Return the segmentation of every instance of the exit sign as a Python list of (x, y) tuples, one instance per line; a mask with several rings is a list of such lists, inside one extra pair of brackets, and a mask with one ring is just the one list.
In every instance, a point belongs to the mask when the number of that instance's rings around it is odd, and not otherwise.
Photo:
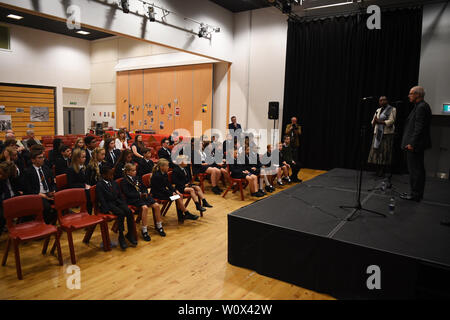
[(450, 113), (450, 103), (446, 104), (443, 104), (443, 112), (446, 113)]
[(77, 102), (75, 101), (70, 101), (70, 105), (77, 105)]

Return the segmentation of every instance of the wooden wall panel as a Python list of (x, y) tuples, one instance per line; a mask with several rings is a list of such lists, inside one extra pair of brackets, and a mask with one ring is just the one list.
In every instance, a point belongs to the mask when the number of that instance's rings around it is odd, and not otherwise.
[[(162, 121), (164, 125), (163, 129), (159, 128), (159, 134), (165, 134), (169, 135), (173, 132), (174, 128), (174, 109), (175, 87), (175, 72), (174, 68), (163, 68), (158, 72), (160, 72), (159, 91), (159, 120), (158, 127)], [(161, 106), (163, 107), (163, 114), (161, 111)]]
[[(193, 136), (194, 120), (201, 120), (203, 132), (211, 128), (212, 122), (213, 64), (203, 64), (205, 65), (184, 66), (131, 71), (127, 72), (118, 72), (117, 77), (117, 127), (128, 126), (128, 119), (123, 122), (123, 114), (128, 114), (128, 104), (134, 105), (134, 115), (129, 115), (134, 124), (129, 126), (129, 131), (142, 130), (153, 130), (158, 134), (170, 135), (176, 128), (186, 128)], [(180, 116), (176, 116), (176, 107), (180, 107)], [(160, 122), (164, 122), (164, 129), (160, 128)], [(153, 111), (153, 116), (148, 116), (148, 111)], [(202, 110), (205, 105), (206, 113)], [(163, 105), (163, 113), (160, 112)], [(130, 97), (126, 104), (127, 97)], [(135, 109), (139, 105), (139, 110)], [(144, 124), (147, 119), (147, 125)]]
[(143, 126), (143, 119), (142, 115), (143, 109), (143, 87), (144, 85), (143, 70), (135, 70), (129, 72), (129, 80), (130, 104), (133, 106), (130, 110), (130, 131), (142, 130)]
[[(195, 121), (202, 121), (202, 128), (203, 132), (204, 132), (212, 127), (212, 91), (213, 81), (212, 64), (193, 65), (193, 116)], [(206, 106), (206, 112), (202, 111), (203, 106)]]
[[(126, 127), (128, 128), (128, 121), (129, 91), (129, 80), (128, 71), (117, 72), (117, 77), (116, 84), (117, 82), (116, 101), (116, 124), (117, 128)], [(126, 119), (123, 118), (124, 113), (126, 115)]]
[(189, 131), (192, 136), (193, 134), (193, 109), (192, 111), (193, 103), (193, 72), (191, 66), (185, 66), (181, 67), (177, 67), (176, 72), (176, 91), (175, 95), (178, 100), (178, 104), (175, 104), (175, 107), (180, 107), (180, 116), (175, 116), (175, 129), (185, 129)]
[[(0, 105), (5, 106), (5, 111), (3, 115), (11, 115), (12, 128), (15, 132), (16, 138), (20, 140), (25, 136), (28, 129), (28, 124), (33, 124), (36, 137), (40, 140), (43, 135), (55, 135), (55, 88), (41, 88), (25, 86), (16, 86), (0, 85)], [(49, 121), (44, 122), (30, 121), (30, 106), (37, 107), (49, 107)], [(5, 139), (5, 132), (0, 132), (0, 139)], [(17, 107), (23, 109), (23, 112), (16, 112)]]
[[(144, 105), (145, 109), (144, 118), (147, 122), (147, 126), (144, 126), (146, 130), (153, 130), (157, 133), (159, 133), (159, 78), (160, 74), (158, 69), (148, 69), (144, 71)], [(151, 110), (151, 116), (147, 114)]]

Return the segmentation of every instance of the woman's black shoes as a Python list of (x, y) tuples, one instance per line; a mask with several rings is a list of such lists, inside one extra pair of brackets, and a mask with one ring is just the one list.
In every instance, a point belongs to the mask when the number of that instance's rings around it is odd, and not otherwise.
[(138, 245), (137, 244), (137, 240), (133, 237), (135, 236), (129, 232), (125, 235), (125, 238), (134, 246)]
[(219, 195), (223, 192), (222, 191), (218, 186), (214, 186), (212, 189), (213, 193), (217, 195)]
[(209, 204), (206, 200), (207, 199), (203, 199), (202, 202), (202, 206), (206, 208), (212, 208), (213, 206)]
[(196, 208), (199, 212), (203, 212), (207, 210), (201, 206), (199, 202), (195, 202)]
[(258, 191), (258, 192), (250, 194), (254, 197), (264, 197), (264, 194), (263, 194)]
[(177, 210), (177, 212), (178, 222), (182, 224), (184, 223), (184, 217), (182, 212), (180, 211), (182, 210)]

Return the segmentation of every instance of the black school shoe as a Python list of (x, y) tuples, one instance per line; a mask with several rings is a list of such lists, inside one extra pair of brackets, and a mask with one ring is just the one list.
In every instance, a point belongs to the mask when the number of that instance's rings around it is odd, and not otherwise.
[(160, 236), (165, 237), (166, 235), (165, 231), (164, 231), (163, 227), (159, 228), (155, 228), (157, 232), (158, 232)]
[(199, 216), (192, 214), (188, 211), (187, 210), (184, 214), (184, 220), (196, 220), (200, 217)]
[(149, 232), (143, 232), (141, 229), (141, 234), (144, 240), (144, 241), (148, 242), (152, 240), (151, 239), (148, 233)]
[(136, 246), (137, 244), (137, 240), (135, 239), (133, 234), (129, 232), (125, 235), (125, 238), (130, 242), (132, 246)]
[(212, 208), (213, 206), (209, 204), (206, 200), (207, 199), (203, 199), (202, 202), (202, 206), (206, 208)]

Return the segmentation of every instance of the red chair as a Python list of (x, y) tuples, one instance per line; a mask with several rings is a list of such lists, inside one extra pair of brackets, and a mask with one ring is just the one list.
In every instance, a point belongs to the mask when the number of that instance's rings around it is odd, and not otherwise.
[[(52, 225), (48, 225), (44, 222), (43, 215), (43, 205), (42, 198), (37, 195), (27, 195), (13, 198), (3, 201), (3, 208), (8, 230), (8, 236), (9, 236), (4, 256), (2, 262), (2, 266), (6, 265), (8, 255), (11, 242), (13, 243), (15, 253), (16, 269), (18, 280), (23, 280), (19, 250), (19, 245), (21, 242), (41, 239), (45, 238), (42, 254), (46, 253), (49, 241), (51, 236), (55, 235), (55, 245), (57, 250), (59, 265), (63, 265), (60, 243), (59, 241), (60, 233), (59, 229)], [(19, 224), (14, 224), (12, 220), (30, 215), (35, 215), (35, 219), (32, 221)]]
[[(105, 213), (100, 212), (98, 205), (98, 203), (96, 197), (96, 186), (92, 186), (90, 190), (90, 195), (94, 211), (94, 214), (102, 218), (106, 221), (106, 225), (107, 224), (112, 221), (114, 221), (114, 223), (111, 229), (115, 233), (119, 232), (118, 231), (117, 215)], [(112, 249), (111, 248), (111, 242), (108, 228), (105, 229), (107, 230), (106, 234), (108, 246), (108, 250)], [(137, 239), (137, 235), (136, 226), (134, 222), (134, 230), (132, 230), (135, 236), (135, 239)]]
[(229, 166), (227, 163), (227, 170), (229, 178), (229, 185), (224, 193), (222, 197), (226, 198), (225, 197), (229, 191), (233, 188), (233, 193), (237, 192), (237, 190), (239, 190), (241, 195), (241, 200), (244, 201), (244, 195), (243, 190), (247, 187), (248, 183), (249, 182), (245, 179), (236, 179), (231, 177), (230, 168), (229, 170)]
[(150, 188), (150, 186), (151, 174), (149, 173), (150, 174), (146, 174), (142, 176), (142, 181), (144, 185), (148, 188)]
[[(107, 229), (106, 221), (102, 218), (95, 215), (89, 215), (86, 206), (86, 195), (84, 189), (68, 189), (55, 193), (55, 207), (58, 213), (58, 219), (60, 226), (63, 231), (67, 232), (72, 264), (75, 265), (76, 261), (72, 235), (73, 231), (81, 229), (88, 228), (88, 230), (83, 240), (84, 243), (88, 244), (95, 228), (99, 224), (100, 224), (104, 251), (109, 251), (109, 246), (106, 235)], [(80, 207), (80, 212), (76, 213), (68, 209)]]
[(206, 173), (201, 173), (193, 175), (192, 180), (193, 183), (198, 176), (198, 178), (200, 183), (200, 187), (203, 193), (204, 191), (204, 181), (207, 177), (209, 175)]
[(56, 176), (56, 183), (57, 191), (60, 191), (66, 189), (68, 185), (67, 178), (67, 174), (64, 174)]

